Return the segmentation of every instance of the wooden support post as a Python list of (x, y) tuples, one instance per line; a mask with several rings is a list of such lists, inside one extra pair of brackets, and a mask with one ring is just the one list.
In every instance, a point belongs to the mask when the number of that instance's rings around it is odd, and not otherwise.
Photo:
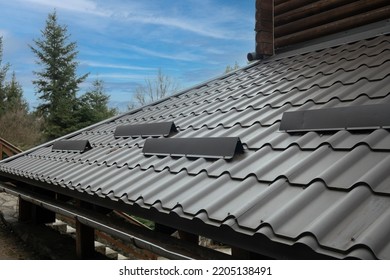
[(32, 214), (33, 210), (32, 210), (34, 205), (31, 203), (22, 199), (19, 196), (18, 203), (18, 218), (19, 222), (24, 222), (31, 221), (32, 219)]
[(51, 223), (55, 221), (55, 213), (32, 203), (19, 198), (19, 202), (18, 219), (21, 222), (28, 222), (30, 221), (36, 224), (38, 224)]
[(199, 241), (199, 236), (194, 234), (183, 231), (178, 231), (180, 239), (191, 242), (191, 243), (196, 244), (198, 245)]
[(94, 234), (94, 229), (88, 226), (81, 223), (76, 219), (76, 251), (78, 258), (83, 259), (93, 259), (95, 256), (94, 239), (95, 241)]

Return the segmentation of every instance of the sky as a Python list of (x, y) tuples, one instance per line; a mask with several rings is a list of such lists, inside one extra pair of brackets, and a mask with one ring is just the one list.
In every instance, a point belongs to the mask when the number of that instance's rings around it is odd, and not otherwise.
[(131, 100), (136, 87), (143, 84), (146, 79), (155, 77), (159, 68), (165, 74), (175, 79), (183, 89), (187, 88), (222, 74), (228, 64), (232, 66), (237, 62), (241, 66), (246, 65), (246, 55), (255, 49), (255, 0), (103, 0), (0, 0), (0, 34), (3, 38), (3, 61), (11, 64), (10, 73), (14, 72), (24, 91), (24, 96), (32, 108), (37, 105), (38, 101), (32, 81), (36, 78), (32, 72), (42, 69), (36, 64), (36, 58), (29, 47), (34, 45), (33, 40), (41, 38), (41, 31), (45, 26), (47, 15), (56, 10), (59, 24), (67, 26), (70, 41), (77, 42), (78, 58), (79, 64), (78, 75), (89, 73), (89, 77), (80, 87), (81, 94), (89, 89), (96, 78), (103, 80), (111, 101), (110, 105), (123, 110)]

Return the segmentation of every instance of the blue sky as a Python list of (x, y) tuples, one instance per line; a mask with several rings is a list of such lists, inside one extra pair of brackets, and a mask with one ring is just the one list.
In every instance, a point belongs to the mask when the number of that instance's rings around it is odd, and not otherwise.
[(32, 107), (37, 104), (34, 87), (31, 82), (34, 78), (33, 71), (39, 69), (35, 62), (36, 59), (28, 46), (33, 44), (33, 40), (41, 36), (40, 31), (44, 28), (47, 15), (56, 9), (59, 23), (67, 26), (72, 41), (76, 41), (78, 48), (79, 74), (90, 73), (89, 78), (81, 87), (81, 92), (85, 91), (97, 77), (104, 81), (113, 106), (125, 104), (131, 101), (135, 86), (143, 83), (146, 78), (155, 76), (159, 67), (166, 74), (175, 78), (183, 89), (222, 74), (227, 65), (233, 65), (236, 61), (241, 65), (246, 65), (246, 54), (254, 50), (255, 40), (254, 36), (255, 0), (113, 0), (109, 1), (97, 0), (0, 0), (0, 36), (3, 36), (3, 61), (11, 64), (11, 71), (15, 71), (18, 81), (22, 84), (25, 97)]

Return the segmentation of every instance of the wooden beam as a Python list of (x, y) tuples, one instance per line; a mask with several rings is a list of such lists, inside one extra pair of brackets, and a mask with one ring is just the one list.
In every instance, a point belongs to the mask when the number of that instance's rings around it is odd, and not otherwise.
[(190, 242), (197, 245), (199, 244), (199, 236), (194, 234), (183, 231), (178, 231), (180, 239), (183, 240)]
[(156, 232), (165, 234), (170, 235), (177, 231), (177, 229), (172, 228), (159, 223), (155, 223), (155, 226), (154, 231)]
[(22, 152), (22, 150), (12, 144), (4, 139), (0, 138), (0, 154), (1, 160), (4, 152), (8, 157), (9, 157), (21, 152)]
[(344, 6), (330, 10), (292, 22), (281, 26), (275, 27), (275, 38), (290, 34), (310, 28), (333, 22), (339, 20), (359, 14), (365, 12), (381, 7), (385, 6), (389, 3), (388, 0), (373, 0), (369, 1), (365, 0), (360, 0)]
[(274, 45), (273, 22), (273, 0), (265, 0), (259, 1), (256, 2), (256, 23), (255, 27), (256, 35), (256, 52), (258, 56), (270, 56), (274, 54)]
[(340, 32), (367, 24), (386, 19), (390, 18), (390, 5), (384, 7), (364, 13), (346, 18), (327, 24), (316, 27), (311, 28), (298, 32), (277, 38), (275, 38), (275, 47), (278, 48), (317, 38), (323, 36), (335, 33)]
[(94, 229), (88, 226), (81, 223), (76, 219), (76, 253), (79, 259), (94, 259), (95, 255), (94, 240), (95, 240), (94, 235)]
[(290, 1), (292, 0), (274, 0), (274, 4), (275, 6), (278, 5), (282, 4), (286, 2)]
[[(357, 0), (321, 0), (313, 2), (314, 1), (308, 1), (312, 3), (298, 8), (287, 10), (282, 10), (286, 12), (281, 13), (279, 9), (275, 11), (275, 18), (274, 20), (275, 26), (278, 26), (292, 22), (300, 19), (306, 17), (320, 13), (352, 2), (354, 2)], [(295, 1), (290, 1), (293, 2)]]
[(303, 6), (313, 3), (313, 1), (311, 0), (289, 0), (291, 1), (286, 1), (282, 3), (276, 3), (275, 1), (275, 15), (279, 15), (285, 13), (289, 11), (294, 10)]
[(245, 250), (241, 248), (236, 247), (232, 247), (231, 249), (232, 255), (235, 259), (255, 260), (267, 260), (272, 259), (266, 256), (258, 254)]

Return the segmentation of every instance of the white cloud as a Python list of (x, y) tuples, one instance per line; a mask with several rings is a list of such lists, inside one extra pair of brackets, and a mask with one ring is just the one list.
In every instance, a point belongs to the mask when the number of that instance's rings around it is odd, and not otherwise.
[(169, 54), (152, 50), (151, 50), (136, 46), (129, 46), (132, 50), (145, 55), (162, 58), (171, 60), (188, 61), (197, 61), (205, 58), (203, 57), (198, 55), (192, 54), (188, 52), (184, 53), (182, 52), (173, 54)]
[(96, 75), (96, 77), (104, 79), (111, 79), (124, 81), (144, 81), (146, 77), (145, 75), (141, 74), (132, 74), (114, 73), (102, 73), (104, 74), (100, 74)]
[[(22, 2), (28, 2), (34, 5), (56, 8), (62, 11), (67, 11), (93, 15), (101, 17), (108, 17), (112, 20), (122, 22), (132, 22), (138, 24), (162, 26), (189, 32), (203, 36), (216, 39), (242, 39), (240, 32), (235, 32), (233, 26), (227, 23), (232, 20), (237, 20), (238, 15), (237, 12), (230, 9), (212, 6), (212, 3), (204, 4), (201, 11), (196, 12), (193, 17), (189, 15), (190, 11), (186, 11), (187, 16), (181, 16), (180, 9), (175, 10), (176, 5), (174, 1), (162, 9), (161, 5), (165, 5), (158, 1), (145, 2), (139, 1), (130, 2), (126, 1), (122, 2), (114, 1), (84, 0), (18, 0)], [(196, 6), (191, 7), (196, 9)]]
[(84, 60), (82, 61), (80, 61), (80, 63), (90, 67), (108, 68), (115, 69), (130, 70), (149, 71), (155, 71), (156, 69), (157, 68), (145, 67), (137, 66), (118, 64), (106, 63), (102, 63)]
[(155, 16), (148, 14), (127, 14), (123, 17), (125, 20), (132, 21), (138, 23), (156, 25), (164, 26), (178, 29), (191, 32), (200, 35), (217, 39), (235, 39), (232, 33), (227, 30), (220, 29), (205, 20), (201, 21), (200, 19), (192, 20), (188, 18), (172, 17), (159, 16)]
[(34, 5), (46, 6), (56, 8), (63, 10), (68, 10), (68, 11), (84, 13), (91, 14), (99, 16), (110, 16), (110, 12), (99, 7), (94, 1), (88, 0), (69, 0), (65, 1), (61, 0), (22, 0), (25, 2), (29, 2)]

